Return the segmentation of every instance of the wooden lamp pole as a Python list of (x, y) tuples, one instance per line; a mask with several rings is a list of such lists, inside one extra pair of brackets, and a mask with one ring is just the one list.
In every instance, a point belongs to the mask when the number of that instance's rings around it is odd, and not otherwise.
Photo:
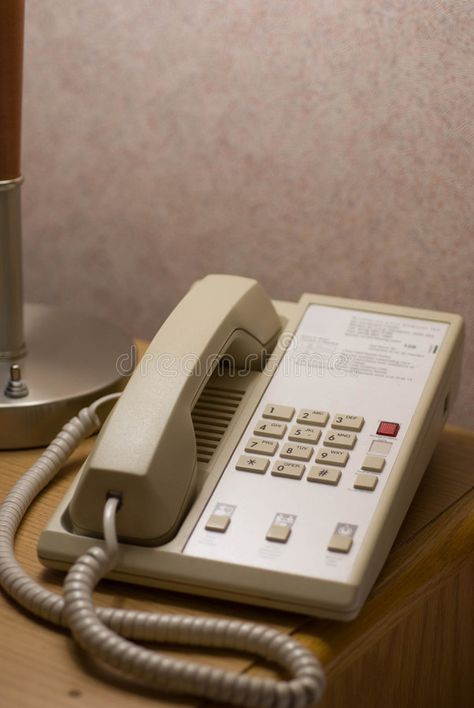
[(23, 305), (21, 239), (21, 212), (20, 191), (23, 180), (20, 167), (23, 45), (25, 0), (0, 0), (0, 450), (47, 445), (67, 420), (82, 407), (102, 395), (119, 389), (125, 380), (123, 374), (134, 365), (130, 339), (115, 327), (98, 319), (52, 307), (36, 304)]

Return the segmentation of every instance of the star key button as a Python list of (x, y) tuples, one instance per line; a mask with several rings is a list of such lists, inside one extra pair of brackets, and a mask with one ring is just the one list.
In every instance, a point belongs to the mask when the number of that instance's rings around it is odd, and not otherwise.
[(253, 473), (263, 474), (265, 473), (270, 463), (268, 459), (261, 457), (254, 456), (248, 455), (241, 455), (238, 460), (236, 464), (236, 469), (240, 471), (255, 472)]

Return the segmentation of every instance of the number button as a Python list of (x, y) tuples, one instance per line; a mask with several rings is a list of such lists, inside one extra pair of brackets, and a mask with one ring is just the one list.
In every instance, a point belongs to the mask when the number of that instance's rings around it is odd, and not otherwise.
[(279, 439), (283, 438), (287, 430), (287, 426), (283, 423), (271, 422), (273, 421), (260, 420), (257, 424), (254, 430), (254, 435), (275, 438)]
[(344, 432), (336, 432), (328, 431), (323, 442), (323, 445), (338, 448), (353, 449), (354, 446), (357, 439), (356, 435), (354, 433)]
[(321, 432), (319, 429), (311, 427), (305, 427), (293, 426), (290, 431), (288, 438), (291, 441), (314, 444), (316, 444), (320, 438)]
[(294, 459), (303, 461), (307, 461), (312, 457), (313, 448), (309, 446), (295, 443), (288, 443), (283, 446), (280, 453), (281, 457), (289, 459)]
[(274, 455), (278, 447), (278, 443), (271, 440), (262, 439), (250, 438), (245, 448), (245, 452), (250, 452), (269, 455)]
[(344, 467), (347, 463), (349, 455), (346, 451), (334, 449), (325, 449), (323, 448), (318, 451), (316, 458), (316, 462), (323, 465), (331, 465), (335, 466)]
[(271, 471), (271, 475), (295, 479), (301, 479), (305, 469), (305, 467), (303, 464), (278, 460), (274, 465)]
[(263, 413), (263, 417), (273, 419), (287, 421), (291, 421), (295, 412), (295, 409), (291, 407), (271, 404), (267, 404), (265, 408)]
[(356, 416), (344, 414), (336, 414), (332, 422), (331, 427), (335, 429), (346, 430), (358, 432), (361, 430), (364, 424), (364, 418), (360, 416)]
[(307, 409), (303, 409), (299, 411), (297, 418), (297, 422), (303, 424), (316, 425), (324, 427), (327, 423), (329, 418), (329, 412)]

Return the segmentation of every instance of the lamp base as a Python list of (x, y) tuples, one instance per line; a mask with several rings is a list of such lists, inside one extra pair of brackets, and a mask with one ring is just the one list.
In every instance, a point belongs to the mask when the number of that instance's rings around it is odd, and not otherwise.
[[(83, 407), (102, 395), (120, 390), (124, 385), (134, 366), (134, 348), (131, 340), (115, 326), (96, 318), (50, 306), (35, 304), (25, 304), (24, 311), (27, 352), (24, 356), (14, 359), (0, 359), (0, 449), (16, 449), (48, 445), (64, 424)], [(20, 397), (12, 396), (11, 369), (16, 380), (19, 375), (27, 390)]]

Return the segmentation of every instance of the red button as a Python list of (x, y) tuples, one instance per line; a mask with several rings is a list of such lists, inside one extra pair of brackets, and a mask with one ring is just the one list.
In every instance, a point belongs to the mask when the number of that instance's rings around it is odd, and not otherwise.
[(377, 434), (382, 435), (393, 437), (396, 437), (400, 428), (400, 426), (398, 423), (382, 421), (379, 425), (377, 429)]

